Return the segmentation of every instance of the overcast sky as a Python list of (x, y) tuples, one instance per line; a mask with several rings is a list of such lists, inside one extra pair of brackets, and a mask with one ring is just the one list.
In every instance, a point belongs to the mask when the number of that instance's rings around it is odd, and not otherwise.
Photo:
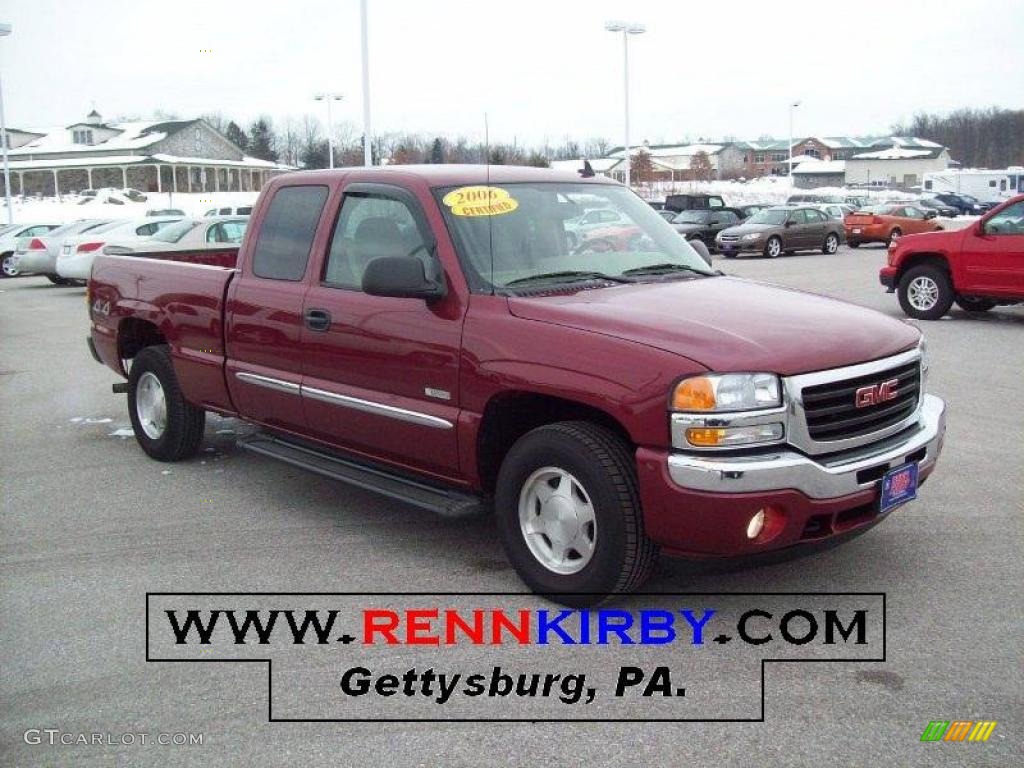
[[(370, 0), (371, 95), (375, 130), (483, 137), (483, 112), (489, 113), (492, 139), (532, 143), (603, 135), (620, 144), (622, 132), (622, 37), (603, 30), (605, 20), (619, 18), (645, 23), (648, 33), (630, 39), (633, 141), (663, 142), (685, 138), (783, 136), (788, 134), (788, 102), (797, 98), (796, 135), (854, 135), (887, 131), (891, 123), (921, 111), (946, 111), (963, 106), (1024, 108), (1024, 1), (944, 2), (847, 0), (843, 2), (657, 2), (653, 0)], [(0, 20), (13, 23), (13, 35), (0, 40), (0, 60), (8, 126), (65, 125), (84, 116), (93, 105), (107, 118), (125, 114), (147, 116), (157, 108), (187, 117), (214, 111), (249, 121), (258, 114), (324, 114), (311, 95), (322, 88), (343, 92), (348, 99), (336, 109), (336, 119), (361, 120), (358, 0), (247, 2), (243, 0), (134, 0), (0, 0)]]

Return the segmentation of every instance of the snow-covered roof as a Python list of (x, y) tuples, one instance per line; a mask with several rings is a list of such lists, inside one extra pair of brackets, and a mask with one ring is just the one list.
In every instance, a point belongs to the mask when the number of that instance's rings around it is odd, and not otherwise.
[(14, 156), (14, 151), (11, 151), (9, 163), (11, 170), (24, 171), (74, 167), (75, 168), (137, 164), (149, 160), (145, 155), (124, 155), (89, 157), (49, 159), (20, 159)]
[[(32, 133), (42, 134), (40, 137), (8, 151), (12, 158), (22, 155), (33, 155), (57, 153), (86, 153), (98, 151), (131, 150), (147, 147), (163, 139), (169, 134), (194, 121), (149, 121), (145, 122), (130, 122), (96, 125), (83, 123), (75, 124), (94, 129), (97, 140), (93, 145), (73, 143), (73, 133), (68, 126), (60, 126), (27, 130)], [(115, 135), (104, 140), (101, 135), (107, 131), (116, 131)]]
[(865, 160), (869, 159), (890, 160), (929, 157), (933, 155), (933, 151), (928, 149), (909, 149), (901, 147), (893, 147), (872, 152), (860, 153), (855, 155), (850, 159)]
[[(636, 145), (631, 148), (631, 153), (634, 155), (641, 151), (645, 151), (653, 157), (672, 157), (684, 155), (692, 155), (702, 152), (709, 155), (718, 154), (726, 145), (720, 144), (696, 143), (694, 144), (650, 145)], [(621, 146), (609, 152), (607, 157), (624, 158), (624, 150)]]
[(804, 154), (793, 156), (792, 161), (795, 164), (807, 162), (821, 162), (821, 158), (810, 155)]
[(819, 160), (815, 162), (805, 162), (794, 168), (793, 175), (829, 174), (841, 174), (845, 173), (845, 161), (839, 160), (835, 160), (825, 161)]

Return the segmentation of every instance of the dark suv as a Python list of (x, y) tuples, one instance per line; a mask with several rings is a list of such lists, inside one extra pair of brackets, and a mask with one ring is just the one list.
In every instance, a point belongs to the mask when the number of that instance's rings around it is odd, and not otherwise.
[(696, 194), (673, 194), (666, 197), (664, 204), (664, 208), (673, 211), (680, 212), (687, 210), (717, 208), (725, 207), (724, 199), (721, 196), (695, 193)]

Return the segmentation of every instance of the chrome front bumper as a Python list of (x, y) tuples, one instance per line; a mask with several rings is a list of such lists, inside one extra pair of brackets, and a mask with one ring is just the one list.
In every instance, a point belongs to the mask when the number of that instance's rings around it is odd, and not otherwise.
[(668, 457), (669, 474), (676, 484), (687, 489), (709, 492), (736, 493), (794, 489), (814, 499), (836, 498), (875, 487), (879, 476), (875, 473), (869, 478), (857, 476), (866, 470), (889, 469), (905, 463), (912, 454), (922, 470), (927, 470), (935, 463), (941, 450), (945, 429), (945, 403), (938, 397), (926, 394), (923, 398), (916, 426), (884, 440), (817, 460), (783, 447), (768, 453), (743, 456), (717, 456), (674, 453)]

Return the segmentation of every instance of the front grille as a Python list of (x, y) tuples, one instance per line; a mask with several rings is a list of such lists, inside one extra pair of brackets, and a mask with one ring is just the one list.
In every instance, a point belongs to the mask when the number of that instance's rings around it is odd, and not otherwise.
[[(896, 424), (913, 414), (920, 399), (920, 361), (915, 361), (880, 372), (803, 388), (802, 397), (809, 435), (813, 440), (826, 442), (859, 437)], [(858, 408), (856, 401), (857, 390), (866, 386), (876, 385), (896, 378), (895, 398)]]
[(720, 240), (723, 242), (734, 242), (739, 240), (739, 235), (720, 235)]

